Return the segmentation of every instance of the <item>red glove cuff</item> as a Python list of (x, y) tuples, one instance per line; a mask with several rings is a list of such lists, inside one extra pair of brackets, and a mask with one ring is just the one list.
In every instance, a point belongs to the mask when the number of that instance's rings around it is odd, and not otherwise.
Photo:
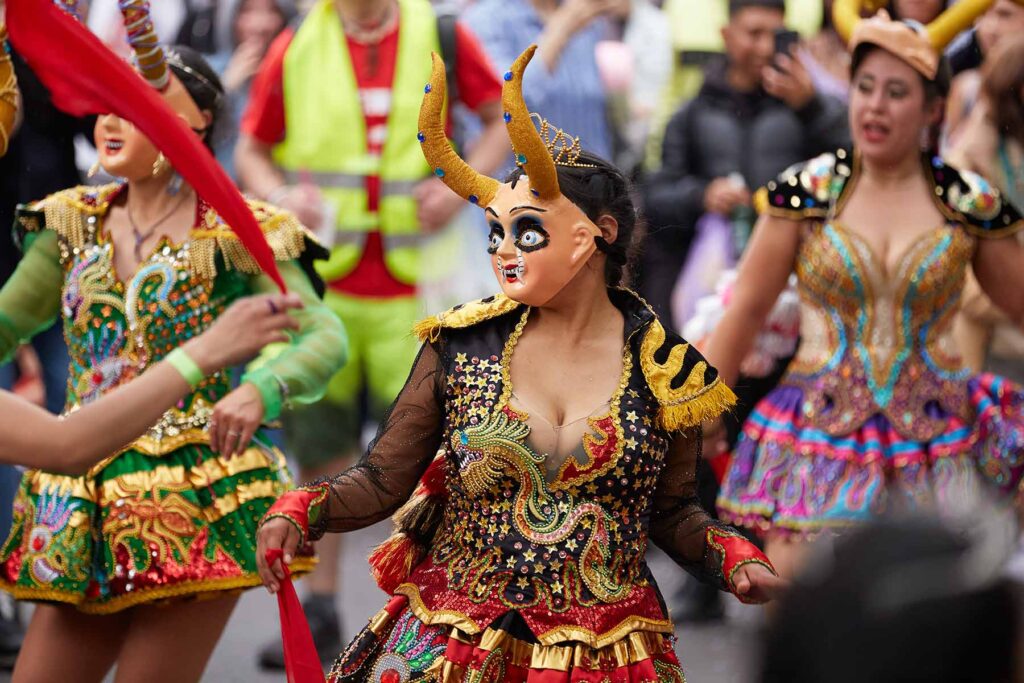
[(300, 534), (299, 546), (304, 545), (309, 538), (310, 526), (316, 524), (322, 514), (324, 505), (330, 490), (330, 485), (326, 482), (319, 484), (289, 491), (276, 500), (261, 521), (261, 525), (274, 518), (282, 518), (293, 524)]
[(748, 597), (737, 593), (734, 581), (735, 574), (740, 567), (749, 564), (760, 564), (777, 576), (777, 572), (765, 554), (752, 543), (735, 531), (711, 526), (707, 531), (707, 542), (710, 547), (716, 550), (721, 558), (721, 568), (722, 574), (730, 591), (742, 602), (749, 603)]

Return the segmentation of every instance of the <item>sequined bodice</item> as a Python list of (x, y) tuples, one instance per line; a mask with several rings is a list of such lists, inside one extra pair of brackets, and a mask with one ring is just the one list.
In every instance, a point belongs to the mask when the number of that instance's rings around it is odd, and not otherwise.
[[(61, 299), (65, 335), (71, 360), (66, 409), (75, 410), (134, 378), (193, 336), (207, 328), (230, 301), (223, 288), (215, 294), (215, 283), (199, 276), (189, 266), (189, 244), (175, 246), (163, 241), (126, 281), (119, 279), (113, 265), (113, 244), (98, 228), (99, 217), (90, 216), (88, 222), (93, 237), (82, 247), (68, 252), (64, 260), (65, 278)], [(171, 410), (134, 446), (158, 455), (184, 443), (202, 439), (213, 404), (230, 390), (229, 377), (217, 372)]]
[(968, 375), (953, 344), (951, 329), (974, 246), (974, 238), (953, 222), (927, 233), (901, 255), (890, 273), (865, 240), (837, 223), (816, 223), (798, 251), (797, 270), (802, 307), (800, 348), (785, 381), (804, 387), (804, 417), (831, 434), (852, 432), (873, 414), (884, 413), (899, 432), (916, 439), (929, 439), (943, 429), (946, 414), (964, 415), (969, 410), (965, 385)]
[[(484, 623), (497, 611), (518, 610), (537, 633), (546, 632), (554, 615), (590, 608), (594, 624), (630, 624), (661, 624), (656, 628), (669, 629), (645, 560), (652, 499), (668, 446), (668, 435), (655, 425), (659, 405), (648, 387), (636, 356), (639, 343), (634, 337), (625, 347), (620, 385), (606, 405), (587, 418), (578, 449), (555, 455), (558, 464), (550, 463), (531, 437), (531, 419), (512, 398), (509, 370), (510, 357), (530, 311), (518, 311), (483, 334), (478, 330), (464, 340), (452, 336), (452, 364), (448, 372), (444, 444), (449, 470), (446, 515), (426, 565), (410, 579), (419, 598), (451, 608)], [(558, 630), (547, 637), (578, 637)]]

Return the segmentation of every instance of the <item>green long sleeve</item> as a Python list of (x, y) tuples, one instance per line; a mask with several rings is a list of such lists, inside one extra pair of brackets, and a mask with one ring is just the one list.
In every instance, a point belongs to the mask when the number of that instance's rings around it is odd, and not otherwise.
[(60, 312), (61, 290), (64, 278), (61, 265), (57, 233), (47, 230), (33, 237), (30, 245), (15, 271), (0, 291), (0, 363), (8, 361), (21, 344), (51, 325)]
[[(348, 338), (344, 327), (336, 315), (325, 306), (316, 294), (306, 275), (296, 262), (277, 264), (289, 290), (301, 297), (305, 308), (292, 312), (300, 327), (292, 336), (291, 343), (269, 346), (249, 367), (241, 380), (255, 385), (263, 398), (266, 420), (274, 420), (280, 415), (284, 402), (306, 404), (319, 400), (323, 395), (329, 380), (348, 360)], [(255, 293), (272, 293), (278, 291), (276, 285), (265, 274), (251, 279), (251, 286)]]

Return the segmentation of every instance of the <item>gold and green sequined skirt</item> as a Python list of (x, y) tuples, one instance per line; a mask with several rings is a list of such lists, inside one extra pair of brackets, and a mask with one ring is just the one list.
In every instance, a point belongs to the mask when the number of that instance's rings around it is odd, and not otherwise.
[[(247, 450), (235, 457), (222, 457), (205, 444), (189, 444), (157, 457), (130, 448), (85, 477), (72, 477), (31, 470), (24, 474), (15, 502), (12, 530), (0, 553), (0, 588), (20, 599), (69, 603), (86, 613), (109, 614), (136, 605), (178, 599), (215, 595), (260, 585), (255, 562), (256, 533), (259, 521), (276, 498), (292, 486), (282, 454), (259, 433)], [(292, 570), (301, 573), (311, 569), (316, 560), (309, 554), (297, 558)]]

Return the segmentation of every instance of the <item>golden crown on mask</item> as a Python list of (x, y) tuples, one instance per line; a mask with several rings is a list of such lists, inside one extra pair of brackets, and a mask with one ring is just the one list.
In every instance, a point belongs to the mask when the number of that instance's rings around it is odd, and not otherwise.
[[(503, 78), (502, 97), (504, 116), (517, 165), (523, 170), (535, 195), (541, 199), (552, 200), (561, 195), (555, 166), (593, 167), (579, 161), (582, 151), (579, 139), (553, 126), (545, 120), (529, 112), (522, 95), (523, 74), (538, 47), (533, 44), (518, 57)], [(459, 157), (448, 140), (445, 130), (444, 108), (446, 96), (445, 66), (441, 57), (434, 52), (432, 56), (432, 74), (424, 95), (419, 117), (419, 137), (424, 155), (435, 174), (453, 191), (468, 201), (483, 208), (491, 203), (500, 184), (497, 180), (477, 172)], [(534, 116), (540, 121), (540, 131), (534, 123)]]

